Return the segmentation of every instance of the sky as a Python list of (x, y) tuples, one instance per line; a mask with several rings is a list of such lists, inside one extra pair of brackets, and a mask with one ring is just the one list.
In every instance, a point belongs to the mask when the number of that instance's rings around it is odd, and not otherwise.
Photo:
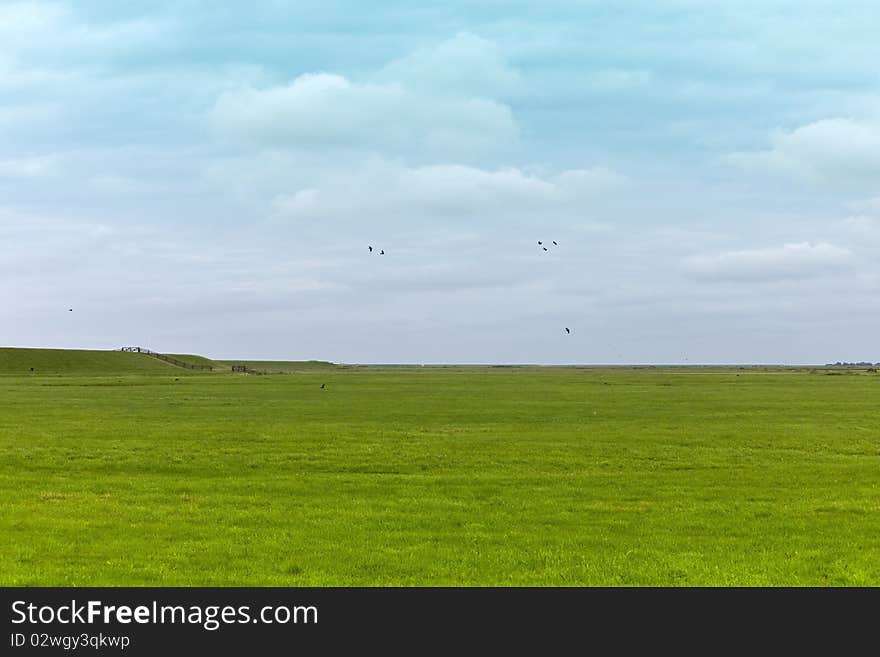
[(675, 0), (502, 2), (202, 1), (0, 2), (0, 346), (110, 349), (137, 345), (168, 353), (196, 353), (215, 358), (318, 359), (347, 363), (734, 364), (880, 360), (880, 6), (873, 0)]

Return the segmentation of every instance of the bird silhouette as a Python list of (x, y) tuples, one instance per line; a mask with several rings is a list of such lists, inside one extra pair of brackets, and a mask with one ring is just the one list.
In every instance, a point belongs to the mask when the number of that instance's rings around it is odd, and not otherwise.
[(553, 245), (559, 246), (558, 245), (556, 241), (552, 241)]
[(566, 326), (565, 330), (567, 334), (570, 334), (571, 332), (569, 328), (567, 327)]
[(368, 246), (369, 253), (373, 251), (373, 247), (372, 246)]
[(542, 241), (538, 241), (537, 243), (538, 245), (542, 245), (543, 244)]
[(71, 308), (69, 308), (68, 311), (71, 312), (74, 310)]
[(325, 384), (322, 383), (320, 387), (322, 388), (320, 389), (325, 389)]
[(542, 247), (544, 252), (548, 251), (547, 247)]
[(380, 255), (384, 255), (385, 254), (384, 249), (382, 250), (380, 250)]

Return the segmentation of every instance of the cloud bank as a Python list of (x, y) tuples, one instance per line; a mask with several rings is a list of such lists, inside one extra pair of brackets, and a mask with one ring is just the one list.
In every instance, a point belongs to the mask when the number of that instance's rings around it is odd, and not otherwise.
[(870, 186), (875, 190), (880, 183), (880, 121), (835, 118), (817, 121), (797, 128), (791, 131), (778, 133), (773, 136), (771, 148), (763, 151), (734, 153), (731, 157), (732, 162), (751, 170), (791, 175), (814, 181), (850, 186)]
[(683, 266), (685, 273), (696, 279), (710, 281), (762, 282), (810, 278), (845, 269), (853, 265), (853, 254), (848, 250), (826, 243), (811, 244), (805, 242), (785, 244), (779, 247), (724, 252), (711, 255), (698, 255), (686, 259)]

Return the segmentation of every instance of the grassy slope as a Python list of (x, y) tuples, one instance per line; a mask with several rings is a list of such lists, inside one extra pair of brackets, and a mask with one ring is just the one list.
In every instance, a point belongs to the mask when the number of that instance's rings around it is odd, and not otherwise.
[(275, 377), (237, 377), (209, 374), (180, 378), (3, 377), (0, 389), (0, 585), (375, 585), (379, 584), (742, 585), (880, 585), (880, 489), (877, 484), (880, 448), (875, 415), (880, 376), (860, 374), (832, 376), (802, 372), (527, 369), (382, 371), (367, 368)]
[(271, 361), (249, 360), (226, 360), (217, 362), (230, 367), (234, 365), (244, 365), (256, 371), (266, 373), (290, 373), (320, 370), (330, 370), (335, 369), (339, 366), (329, 362), (312, 360), (308, 361)]
[(202, 356), (190, 354), (165, 354), (169, 356), (189, 364), (197, 365), (208, 366), (221, 370), (229, 369), (229, 367), (221, 362), (212, 360)]
[(169, 374), (185, 372), (183, 369), (143, 354), (113, 351), (44, 349), (0, 348), (0, 374), (30, 374), (30, 368), (34, 368), (34, 374)]

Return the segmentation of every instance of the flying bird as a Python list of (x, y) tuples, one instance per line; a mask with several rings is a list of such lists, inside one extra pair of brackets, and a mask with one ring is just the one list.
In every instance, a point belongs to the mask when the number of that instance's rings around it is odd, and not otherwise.
[(570, 334), (571, 332), (569, 328), (567, 327), (566, 326), (565, 330), (567, 334)]
[(558, 246), (557, 242), (555, 241), (551, 242), (554, 244), (552, 245)]
[(71, 308), (69, 308), (68, 311), (71, 312), (74, 310)]
[(384, 249), (382, 250), (380, 250), (380, 255), (384, 255)]
[(321, 389), (325, 389), (325, 384), (322, 383), (321, 387), (320, 385)]
[(538, 245), (542, 245), (543, 244), (542, 241), (538, 241), (537, 243)]
[(547, 247), (542, 247), (544, 252), (548, 251)]
[(368, 246), (369, 253), (373, 251), (373, 247), (372, 246)]

